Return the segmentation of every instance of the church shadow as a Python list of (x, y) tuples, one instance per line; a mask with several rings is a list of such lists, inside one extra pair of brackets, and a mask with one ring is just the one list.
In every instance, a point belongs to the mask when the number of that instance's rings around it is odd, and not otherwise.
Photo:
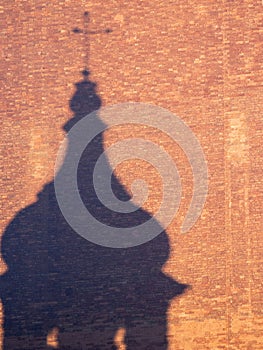
[[(61, 213), (56, 197), (52, 181), (39, 193), (37, 201), (19, 212), (4, 232), (2, 243), (2, 255), (8, 267), (7, 271), (0, 279), (0, 295), (4, 308), (4, 350), (27, 349), (74, 349), (117, 349), (115, 338), (116, 334), (120, 329), (124, 329), (126, 350), (142, 349), (167, 350), (167, 310), (172, 299), (185, 291), (187, 286), (176, 281), (164, 274), (161, 269), (169, 257), (169, 241), (165, 231), (147, 243), (130, 248), (115, 249), (94, 244), (83, 238), (71, 228)], [(110, 226), (132, 227), (148, 220), (151, 216), (146, 211), (139, 209), (132, 214), (117, 214), (104, 207), (97, 197), (94, 189), (92, 176), (95, 163), (100, 154), (104, 151), (102, 133), (90, 143), (83, 153), (78, 169), (78, 177), (79, 191), (84, 204), (94, 217)], [(101, 101), (96, 92), (96, 84), (89, 80), (88, 72), (84, 72), (84, 79), (76, 85), (76, 91), (70, 102), (70, 106), (75, 115), (64, 126), (64, 130), (68, 132), (73, 126), (85, 116), (101, 107)], [(120, 200), (126, 201), (130, 199), (129, 194), (113, 174), (112, 179), (112, 187), (115, 194)], [(58, 339), (47, 345), (47, 335), (58, 330)], [(68, 153), (72, 143), (70, 139)], [(98, 118), (97, 123), (103, 123)]]

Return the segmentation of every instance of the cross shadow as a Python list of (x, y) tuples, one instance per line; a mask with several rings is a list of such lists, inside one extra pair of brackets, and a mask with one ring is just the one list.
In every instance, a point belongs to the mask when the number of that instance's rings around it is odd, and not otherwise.
[[(163, 350), (167, 349), (167, 310), (172, 299), (185, 291), (187, 285), (181, 284), (164, 274), (161, 269), (169, 257), (169, 241), (165, 231), (149, 242), (135, 247), (124, 249), (109, 248), (93, 244), (79, 235), (68, 225), (59, 208), (54, 189), (54, 182), (50, 182), (39, 192), (37, 201), (19, 212), (4, 232), (2, 243), (2, 255), (9, 269), (0, 279), (0, 294), (4, 307), (4, 350), (27, 349), (49, 349), (53, 347), (47, 345), (47, 335), (55, 326), (59, 331), (57, 349), (117, 349), (114, 339), (116, 332), (121, 328), (125, 329), (125, 338), (126, 350), (137, 349), (150, 349)], [(92, 173), (98, 156), (104, 151), (102, 133), (91, 142), (82, 155), (78, 170), (78, 181), (81, 198), (88, 209), (97, 219), (111, 226), (125, 227), (138, 225), (152, 217), (146, 211), (139, 209), (131, 216), (113, 213), (100, 202), (93, 187)], [(84, 79), (76, 85), (76, 91), (70, 102), (70, 107), (75, 115), (64, 126), (64, 130), (68, 132), (73, 126), (85, 116), (101, 107), (101, 101), (96, 91), (96, 84), (88, 80), (88, 72), (84, 74)], [(112, 187), (115, 194), (120, 200), (126, 201), (130, 199), (129, 194), (113, 174)], [(98, 116), (96, 123), (102, 123)], [(72, 145), (69, 139), (69, 152)]]

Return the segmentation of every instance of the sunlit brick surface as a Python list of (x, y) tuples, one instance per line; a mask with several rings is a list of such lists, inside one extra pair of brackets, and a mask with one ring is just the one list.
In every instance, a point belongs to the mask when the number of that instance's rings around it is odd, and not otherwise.
[[(1, 152), (0, 157), (2, 174), (1, 187), (1, 234), (20, 210), (35, 202), (44, 185), (52, 181), (57, 150), (65, 134), (62, 127), (73, 114), (68, 104), (75, 91), (74, 84), (80, 80), (84, 62), (83, 35), (72, 33), (73, 28), (82, 26), (83, 11), (90, 11), (90, 29), (112, 28), (112, 33), (91, 36), (89, 65), (91, 80), (97, 83), (99, 95), (105, 105), (128, 101), (147, 102), (166, 108), (174, 113), (187, 123), (198, 138), (206, 156), (209, 172), (209, 194), (201, 217), (188, 234), (181, 236), (179, 229), (191, 200), (192, 188), (191, 169), (181, 149), (165, 136), (147, 129), (143, 137), (154, 140), (167, 150), (175, 160), (182, 178), (183, 196), (179, 212), (167, 231), (170, 247), (170, 255), (162, 271), (179, 282), (191, 285), (191, 289), (172, 300), (167, 312), (167, 337), (169, 350), (229, 349), (233, 350), (262, 349), (263, 306), (262, 299), (262, 181), (262, 110), (263, 104), (262, 71), (262, 1), (136, 1), (116, 0), (111, 2), (95, 1), (4, 1), (0, 5), (1, 23), (2, 57), (0, 65), (2, 79), (1, 92)], [(119, 167), (116, 171), (120, 180), (128, 189), (131, 182), (139, 173), (150, 180), (150, 199), (145, 209), (153, 213), (161, 193), (160, 179), (145, 164), (132, 162)], [(62, 336), (67, 345), (73, 338), (77, 338), (83, 349), (93, 349), (91, 337), (103, 337), (103, 330), (89, 338), (88, 326), (83, 328), (75, 324)], [(12, 337), (6, 340), (6, 349), (37, 349), (36, 340)], [(107, 132), (105, 136), (105, 147), (121, 137), (138, 135), (139, 131), (126, 128)], [(54, 327), (47, 336), (47, 341), (54, 349), (58, 344), (57, 331)], [(119, 349), (125, 349), (122, 338), (126, 330), (119, 329), (115, 342)], [(150, 339), (142, 329), (138, 337)], [(0, 328), (0, 345), (6, 331)], [(1, 273), (9, 268), (2, 260)], [(4, 318), (3, 306), (0, 311), (2, 325)], [(74, 256), (69, 257), (74, 265)]]

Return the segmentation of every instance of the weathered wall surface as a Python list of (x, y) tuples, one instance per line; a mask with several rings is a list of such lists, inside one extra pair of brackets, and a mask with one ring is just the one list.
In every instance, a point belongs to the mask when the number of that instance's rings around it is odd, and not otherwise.
[[(261, 217), (262, 197), (261, 183), (262, 177), (262, 76), (262, 1), (149, 1), (63, 1), (3, 1), (0, 7), (1, 23), (2, 56), (0, 67), (2, 79), (1, 96), (1, 228), (2, 233), (16, 213), (36, 200), (36, 195), (53, 177), (53, 169), (59, 145), (64, 136), (62, 126), (72, 115), (68, 102), (75, 91), (74, 83), (80, 80), (84, 54), (82, 36), (73, 33), (72, 28), (82, 25), (82, 13), (90, 10), (91, 16), (90, 28), (113, 28), (113, 33), (91, 37), (89, 66), (92, 81), (96, 81), (104, 105), (128, 101), (147, 102), (169, 109), (188, 124), (199, 139), (207, 158), (209, 173), (209, 192), (202, 216), (188, 234), (180, 235), (179, 228), (190, 202), (192, 181), (190, 167), (177, 146), (164, 138), (165, 147), (176, 160), (183, 179), (184, 196), (179, 213), (167, 231), (170, 242), (170, 257), (162, 270), (177, 280), (191, 285), (193, 289), (173, 300), (167, 313), (169, 350), (218, 349), (262, 349), (262, 250), (263, 246)], [(124, 182), (135, 176), (120, 169), (120, 177)], [(1, 267), (2, 274), (9, 268), (3, 261)], [(148, 137), (160, 139), (157, 134)], [(108, 141), (115, 137), (109, 133)], [(3, 309), (1, 323), (5, 317)]]

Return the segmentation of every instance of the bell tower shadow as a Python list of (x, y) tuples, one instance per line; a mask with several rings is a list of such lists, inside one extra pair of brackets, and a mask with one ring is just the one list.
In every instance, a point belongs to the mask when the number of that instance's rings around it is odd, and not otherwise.
[[(127, 350), (140, 350), (145, 349), (163, 350), (167, 349), (167, 310), (172, 299), (185, 291), (187, 286), (172, 279), (162, 272), (162, 267), (169, 257), (169, 243), (167, 234), (164, 230), (154, 239), (144, 244), (131, 248), (117, 249), (100, 246), (92, 243), (82, 237), (71, 228), (60, 211), (54, 189), (54, 181), (45, 185), (36, 202), (20, 211), (5, 230), (2, 242), (2, 255), (8, 267), (7, 271), (0, 279), (0, 294), (4, 307), (4, 350), (52, 349), (52, 344), (48, 344), (47, 335), (55, 329), (59, 330), (55, 342), (58, 349), (117, 349), (114, 339), (118, 330), (123, 329), (125, 334), (123, 341)], [(96, 195), (92, 179), (93, 170), (97, 160), (104, 150), (103, 134), (99, 134), (86, 148), (79, 163), (78, 172), (79, 191), (83, 202), (89, 211), (99, 220), (110, 226), (114, 225), (120, 227), (135, 226), (151, 218), (150, 214), (140, 208), (127, 220), (128, 214), (119, 215), (104, 207)], [(70, 107), (74, 115), (63, 127), (66, 133), (85, 116), (101, 107), (101, 100), (96, 91), (96, 84), (89, 80), (89, 72), (85, 69), (83, 80), (76, 84), (76, 91), (70, 102)], [(124, 187), (113, 174), (112, 185), (114, 193), (120, 200), (126, 201), (131, 198)], [(98, 117), (95, 123), (104, 123)], [(69, 150), (74, 140), (69, 140)]]

